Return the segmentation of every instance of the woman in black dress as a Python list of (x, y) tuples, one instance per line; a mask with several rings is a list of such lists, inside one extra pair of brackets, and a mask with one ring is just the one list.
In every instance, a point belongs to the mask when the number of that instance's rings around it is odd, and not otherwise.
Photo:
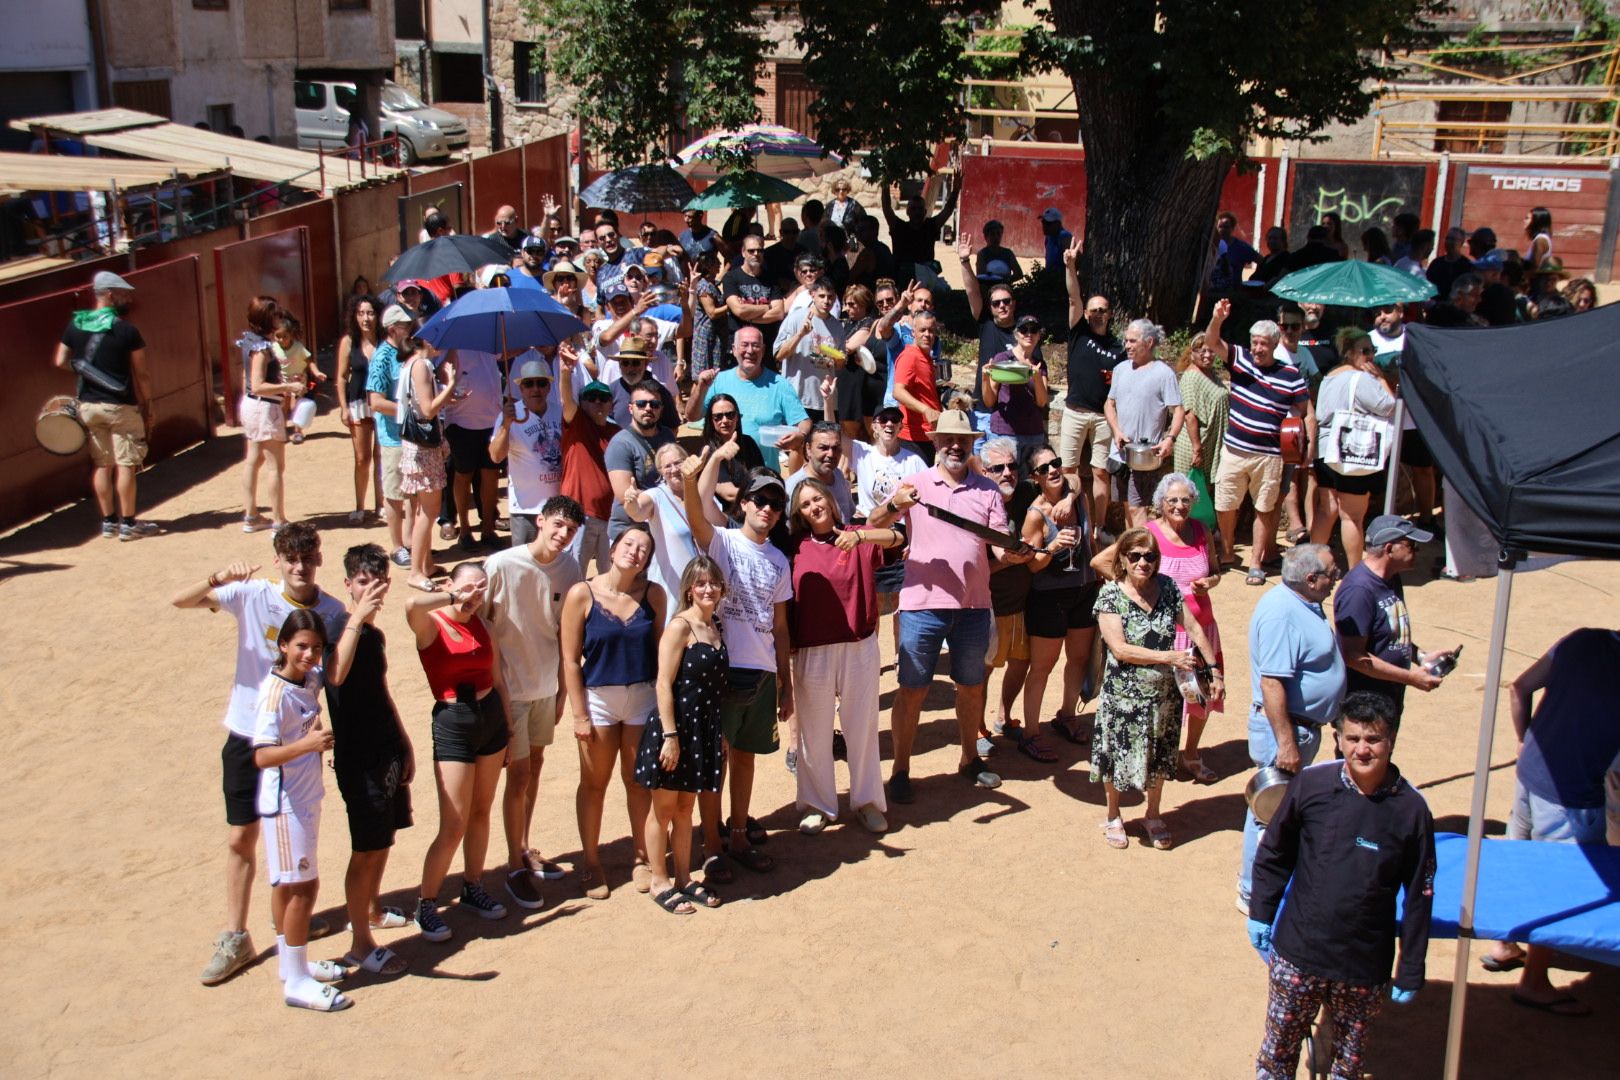
[[(652, 810), (646, 824), (646, 845), (653, 876), (651, 895), (670, 914), (694, 914), (694, 902), (712, 908), (720, 905), (719, 896), (690, 878), (693, 809), (698, 791), (719, 791), (723, 780), (725, 756), (720, 721), (720, 708), (729, 664), (716, 613), (726, 588), (720, 569), (708, 555), (698, 554), (687, 565), (678, 588), (681, 609), (672, 617), (659, 643), (658, 723), (644, 726), (635, 769), (635, 781), (652, 791)], [(666, 874), (666, 846), (673, 852), (675, 871), (673, 882)]]

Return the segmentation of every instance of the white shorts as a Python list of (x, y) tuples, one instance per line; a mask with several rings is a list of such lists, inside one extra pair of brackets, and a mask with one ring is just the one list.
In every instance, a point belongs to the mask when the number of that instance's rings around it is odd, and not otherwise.
[(320, 812), (318, 807), (304, 812), (286, 812), (261, 819), (269, 883), (273, 886), (310, 882), (318, 880), (317, 855)]
[(634, 684), (591, 687), (587, 689), (587, 701), (591, 721), (594, 726), (610, 727), (620, 724), (640, 726), (657, 714), (658, 706), (655, 685), (652, 681)]
[(359, 422), (371, 419), (374, 415), (368, 401), (356, 399), (348, 402), (346, 408), (347, 413), (351, 421)]

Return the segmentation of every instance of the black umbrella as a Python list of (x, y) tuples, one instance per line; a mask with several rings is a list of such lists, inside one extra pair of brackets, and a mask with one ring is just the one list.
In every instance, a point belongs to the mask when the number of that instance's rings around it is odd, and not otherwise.
[(639, 165), (605, 174), (594, 181), (580, 193), (579, 198), (588, 208), (610, 209), (631, 214), (665, 211), (680, 211), (697, 196), (685, 179), (669, 165)]
[(505, 242), (472, 235), (447, 235), (433, 238), (404, 252), (382, 275), (384, 280), (394, 282), (413, 279), (426, 281), (452, 274), (473, 274), (482, 267), (494, 263), (509, 267), (512, 257), (511, 249)]

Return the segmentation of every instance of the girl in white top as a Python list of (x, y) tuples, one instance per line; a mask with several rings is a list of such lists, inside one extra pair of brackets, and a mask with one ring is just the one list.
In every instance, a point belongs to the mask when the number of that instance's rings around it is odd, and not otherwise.
[[(1337, 343), (1343, 362), (1324, 378), (1318, 390), (1317, 412), (1321, 431), (1327, 432), (1336, 412), (1347, 409), (1388, 419), (1394, 415), (1396, 400), (1384, 373), (1375, 360), (1375, 342), (1365, 333), (1348, 327), (1339, 333)], [(1319, 461), (1314, 467), (1318, 482), (1311, 540), (1315, 543), (1327, 543), (1336, 519), (1339, 523), (1348, 568), (1360, 563), (1364, 547), (1362, 528), (1372, 493), (1380, 487), (1381, 475), (1348, 476)]]
[(306, 953), (310, 919), (318, 889), (317, 851), (321, 799), (325, 795), (321, 769), (323, 752), (332, 748), (333, 735), (321, 724), (319, 698), (322, 685), (321, 661), (328, 642), (323, 622), (313, 610), (297, 609), (286, 618), (276, 639), (280, 660), (259, 689), (253, 735), (254, 762), (261, 770), (257, 809), (270, 827), (263, 830), (275, 926), (280, 927), (277, 948), (286, 1005), (320, 1011), (335, 1011), (349, 1007), (353, 1002), (328, 984), (344, 977), (344, 968), (326, 961), (309, 964)]
[(1537, 270), (1553, 253), (1552, 234), (1552, 220), (1550, 212), (1546, 207), (1533, 207), (1525, 216), (1525, 234), (1530, 243), (1524, 254), (1523, 262), (1526, 271)]
[[(621, 495), (628, 516), (634, 521), (647, 524), (655, 540), (653, 560), (648, 569), (648, 579), (663, 589), (666, 598), (678, 596), (681, 578), (688, 564), (697, 553), (684, 502), (684, 477), (682, 467), (689, 454), (679, 445), (672, 442), (659, 448), (655, 456), (656, 465), (663, 482), (651, 489), (641, 490), (632, 483)], [(676, 614), (674, 603), (669, 603), (664, 625)]]

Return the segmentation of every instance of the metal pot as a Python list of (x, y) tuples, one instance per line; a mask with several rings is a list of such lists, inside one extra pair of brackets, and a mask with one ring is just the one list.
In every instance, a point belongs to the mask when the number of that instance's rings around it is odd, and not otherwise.
[(1133, 471), (1153, 472), (1159, 469), (1162, 463), (1161, 459), (1150, 443), (1134, 443), (1127, 446), (1125, 450), (1127, 466)]
[(1245, 798), (1251, 812), (1262, 826), (1267, 824), (1280, 805), (1289, 783), (1295, 774), (1274, 765), (1261, 767), (1246, 784)]

